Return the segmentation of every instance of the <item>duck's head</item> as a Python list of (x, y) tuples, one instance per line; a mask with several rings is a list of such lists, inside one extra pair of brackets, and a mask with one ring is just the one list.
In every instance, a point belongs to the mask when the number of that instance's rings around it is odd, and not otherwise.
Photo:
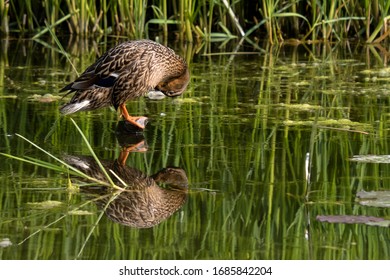
[(183, 74), (179, 76), (173, 77), (169, 77), (160, 82), (156, 87), (156, 90), (160, 91), (165, 95), (169, 97), (173, 97), (181, 95), (185, 90), (187, 87), (189, 83), (189, 73), (188, 68), (186, 68)]

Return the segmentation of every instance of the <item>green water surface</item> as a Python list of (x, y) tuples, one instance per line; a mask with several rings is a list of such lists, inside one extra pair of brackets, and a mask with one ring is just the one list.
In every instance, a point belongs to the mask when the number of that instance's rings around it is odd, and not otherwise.
[[(99, 159), (112, 163), (121, 156), (121, 151), (143, 141), (145, 149), (128, 153), (126, 166), (148, 177), (167, 167), (183, 169), (189, 182), (186, 202), (167, 219), (151, 228), (129, 227), (114, 221), (104, 214), (104, 209), (85, 188), (86, 182), (62, 172), (41, 167), (0, 155), (0, 259), (190, 259), (390, 259), (389, 199), (376, 206), (365, 205), (357, 200), (357, 193), (377, 191), (378, 196), (386, 196), (390, 190), (390, 166), (387, 162), (355, 161), (350, 158), (361, 155), (390, 155), (390, 69), (386, 66), (389, 56), (379, 48), (346, 44), (273, 47), (269, 45), (235, 41), (200, 45), (170, 44), (178, 53), (186, 58), (190, 66), (191, 82), (183, 96), (174, 99), (152, 100), (142, 98), (127, 104), (130, 114), (147, 116), (150, 120), (143, 134), (135, 136), (118, 132), (118, 115), (110, 108), (75, 114), (61, 119), (58, 109), (66, 100), (58, 99), (60, 89), (74, 78), (116, 41), (87, 41), (61, 40), (70, 62), (50, 39), (46, 42), (26, 40), (2, 40), (0, 54), (0, 153), (62, 165), (18, 136), (23, 136), (58, 158), (92, 156), (70, 118), (80, 127)], [(317, 220), (319, 216), (342, 218), (342, 222), (330, 223)], [(364, 222), (345, 222), (344, 217), (361, 217)], [(367, 216), (382, 222), (365, 221)], [(44, 141), (51, 128), (54, 132)]]

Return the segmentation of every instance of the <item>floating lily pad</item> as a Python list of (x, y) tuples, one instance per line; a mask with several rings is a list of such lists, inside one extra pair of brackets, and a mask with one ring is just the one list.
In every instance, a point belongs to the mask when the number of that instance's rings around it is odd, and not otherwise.
[(356, 195), (358, 203), (365, 206), (376, 207), (382, 207), (389, 208), (390, 206), (390, 191), (373, 191), (369, 192), (363, 191), (359, 191)]
[(64, 203), (59, 201), (55, 201), (50, 200), (46, 201), (38, 202), (33, 202), (27, 203), (27, 206), (33, 209), (51, 209), (60, 207), (64, 205)]
[(366, 216), (346, 215), (328, 215), (324, 216), (318, 215), (316, 218), (317, 221), (324, 222), (332, 223), (353, 224), (364, 224), (374, 226), (390, 227), (390, 220), (387, 220), (383, 218), (370, 216)]

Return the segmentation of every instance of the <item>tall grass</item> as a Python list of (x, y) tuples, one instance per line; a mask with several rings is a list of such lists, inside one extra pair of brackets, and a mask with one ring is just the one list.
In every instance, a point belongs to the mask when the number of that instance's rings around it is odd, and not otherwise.
[(86, 0), (79, 1), (73, 0), (46, 0), (42, 1), (26, 0), (18, 0), (12, 1), (0, 0), (0, 9), (1, 21), (0, 30), (4, 37), (10, 33), (22, 33), (28, 36), (35, 35), (47, 26), (56, 26), (56, 32), (60, 34), (72, 33), (87, 36), (98, 36), (102, 34), (116, 34), (136, 38), (147, 37), (153, 34), (160, 34), (165, 38), (174, 33), (180, 38), (187, 41), (204, 40), (218, 40), (222, 38), (245, 37), (249, 36), (261, 39), (266, 38), (272, 43), (277, 44), (289, 39), (314, 42), (319, 41), (338, 41), (346, 39), (355, 39), (364, 40), (368, 43), (378, 43), (388, 38), (390, 33), (388, 28), (390, 2), (381, 0), (370, 1), (366, 0), (304, 1), (291, 1), (269, 0), (260, 1), (226, 0), (216, 0), (212, 1), (200, 0), (175, 0), (171, 1), (143, 0), (96, 1)]

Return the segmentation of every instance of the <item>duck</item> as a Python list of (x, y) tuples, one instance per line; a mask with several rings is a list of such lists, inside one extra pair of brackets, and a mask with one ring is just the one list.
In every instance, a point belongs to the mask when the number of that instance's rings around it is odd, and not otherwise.
[[(185, 171), (178, 167), (166, 167), (162, 169), (155, 174), (150, 176), (135, 168), (126, 165), (120, 158), (128, 158), (124, 155), (113, 161), (107, 160), (99, 160), (109, 174), (116, 174), (111, 176), (112, 180), (119, 185), (126, 188), (122, 191), (113, 192), (111, 188), (88, 185), (80, 187), (82, 193), (93, 195), (93, 199), (99, 208), (103, 209), (107, 217), (114, 222), (126, 226), (136, 228), (150, 228), (156, 226), (166, 220), (183, 207), (187, 200), (188, 192), (188, 179)], [(94, 158), (89, 156), (65, 155), (64, 159), (67, 163), (92, 177), (104, 181), (108, 181)], [(124, 181), (127, 186), (122, 186)]]
[(123, 118), (131, 124), (142, 130), (145, 128), (147, 118), (143, 116), (131, 116), (128, 112), (125, 103), (129, 100), (133, 100), (145, 95), (151, 91), (161, 91), (165, 96), (172, 97), (180, 96), (186, 89), (189, 83), (190, 77), (188, 66), (185, 60), (170, 48), (151, 40), (142, 39), (123, 42), (108, 50), (83, 72), (78, 78), (61, 89), (60, 92), (66, 92), (73, 95), (69, 102), (60, 108), (61, 115), (67, 115), (82, 111), (99, 109), (105, 107), (112, 106), (117, 110), (119, 109)]

